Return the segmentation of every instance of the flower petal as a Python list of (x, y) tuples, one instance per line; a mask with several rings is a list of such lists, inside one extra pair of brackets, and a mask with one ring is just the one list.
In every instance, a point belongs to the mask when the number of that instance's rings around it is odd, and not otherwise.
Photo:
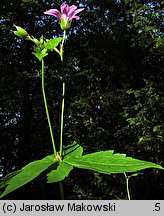
[(63, 3), (60, 8), (61, 8), (61, 14), (68, 14), (69, 7), (68, 4)]
[(79, 8), (81, 9), (78, 9), (74, 11), (73, 10), (71, 14), (69, 14), (70, 21), (71, 20), (74, 18), (77, 20), (80, 19), (78, 16), (75, 15), (84, 10), (84, 8)]
[(77, 21), (78, 20), (80, 19), (80, 17), (75, 15), (75, 16), (72, 17), (72, 20), (74, 17)]
[(71, 15), (77, 8), (77, 6), (73, 5), (69, 7), (68, 16), (72, 16)]
[(59, 18), (60, 20), (61, 14), (57, 9), (51, 9), (49, 10), (44, 12), (44, 14), (52, 15)]
[(77, 9), (74, 13), (74, 15), (75, 15), (80, 12), (84, 10), (86, 8), (79, 8), (81, 9)]
[(73, 9), (76, 10), (77, 8), (77, 6), (73, 5), (72, 4), (69, 8), (69, 11)]

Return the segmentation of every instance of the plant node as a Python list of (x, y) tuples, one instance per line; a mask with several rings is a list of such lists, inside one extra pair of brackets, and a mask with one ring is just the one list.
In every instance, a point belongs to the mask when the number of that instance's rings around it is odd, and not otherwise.
[(56, 157), (56, 161), (62, 161), (62, 158), (59, 154), (59, 152), (57, 152)]

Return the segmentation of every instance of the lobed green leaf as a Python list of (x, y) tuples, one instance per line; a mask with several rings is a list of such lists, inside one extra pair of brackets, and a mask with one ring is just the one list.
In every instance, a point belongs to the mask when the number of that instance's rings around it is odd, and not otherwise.
[(51, 39), (45, 42), (45, 48), (48, 50), (53, 51), (58, 45), (62, 40), (62, 37), (58, 37), (60, 38)]
[(46, 157), (40, 160), (35, 161), (28, 164), (24, 167), (21, 169), (19, 173), (9, 180), (8, 179), (7, 185), (8, 185), (5, 190), (0, 196), (0, 198), (1, 198), (15, 190), (26, 184), (31, 181), (50, 166), (56, 162), (54, 156), (46, 156)]
[(64, 162), (70, 165), (80, 168), (92, 170), (102, 173), (108, 174), (113, 173), (135, 172), (142, 169), (151, 168), (164, 169), (163, 167), (154, 163), (136, 159), (130, 157), (126, 157), (126, 155), (124, 154), (112, 154), (114, 153), (113, 149), (108, 151), (103, 151), (90, 154), (79, 157), (75, 157), (65, 158)]

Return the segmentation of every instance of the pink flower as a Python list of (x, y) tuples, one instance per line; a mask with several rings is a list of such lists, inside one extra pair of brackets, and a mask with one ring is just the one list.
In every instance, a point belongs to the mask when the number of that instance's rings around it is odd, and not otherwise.
[(77, 16), (78, 13), (84, 10), (84, 8), (77, 9), (77, 6), (74, 5), (70, 6), (67, 4), (63, 3), (60, 8), (61, 8), (61, 12), (56, 9), (51, 9), (43, 13), (45, 14), (52, 15), (58, 18), (60, 22), (60, 27), (61, 25), (62, 30), (67, 30), (70, 26), (73, 18), (74, 19), (79, 20), (80, 18), (81, 17)]

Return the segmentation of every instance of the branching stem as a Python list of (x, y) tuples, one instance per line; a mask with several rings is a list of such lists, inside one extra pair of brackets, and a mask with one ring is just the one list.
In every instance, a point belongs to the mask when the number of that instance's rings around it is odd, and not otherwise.
[(128, 200), (131, 200), (129, 189), (129, 177), (125, 174), (127, 173), (124, 173), (126, 181), (126, 188), (127, 192)]

